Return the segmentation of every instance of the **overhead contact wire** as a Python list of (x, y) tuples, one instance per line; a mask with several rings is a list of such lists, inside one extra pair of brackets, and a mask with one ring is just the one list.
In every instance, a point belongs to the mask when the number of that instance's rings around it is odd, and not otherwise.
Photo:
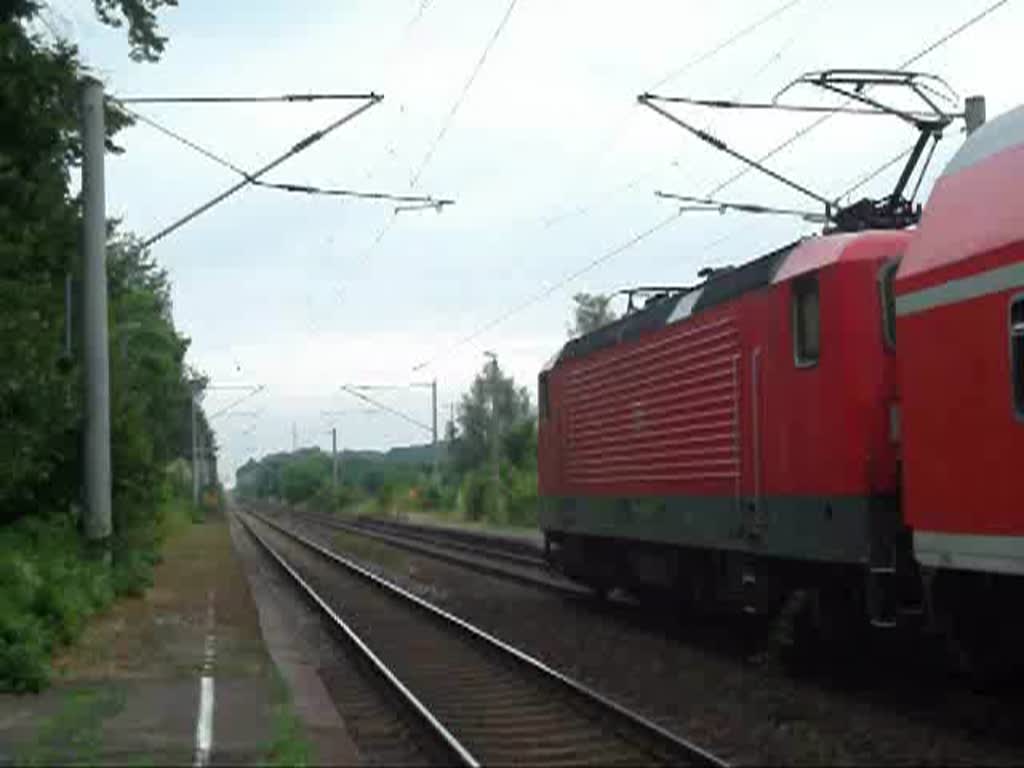
[(428, 195), (412, 195), (362, 191), (343, 188), (327, 188), (313, 185), (279, 182), (267, 182), (256, 179), (247, 171), (218, 154), (147, 116), (122, 104), (121, 108), (134, 118), (148, 125), (159, 132), (188, 147), (219, 165), (228, 169), (245, 179), (249, 179), (253, 185), (293, 193), (300, 193), (312, 195), (337, 196), (361, 199), (389, 201), (400, 203), (420, 203), (440, 206), (454, 204), (454, 200), (444, 198), (438, 199)]
[(433, 432), (433, 427), (424, 423), (413, 417), (374, 399), (356, 390), (344, 386), (340, 388), (348, 394), (358, 398), (372, 405), (379, 410), (388, 413), (429, 432)]
[(410, 187), (415, 187), (419, 180), (451, 126), (455, 115), (461, 107), (473, 84), (483, 67), (491, 51), (502, 33), (510, 18), (518, 0), (511, 0), (502, 18), (484, 49), (458, 97), (452, 105), (442, 124), (440, 131), (425, 155), (418, 168), (412, 176), (410, 182)]
[[(912, 65), (972, 27), (1003, 6), (1011, 0), (997, 0), (975, 15), (951, 30), (929, 45), (900, 64), (896, 69), (903, 70)], [(795, 132), (782, 142), (757, 159), (761, 164), (778, 154), (836, 115), (852, 101), (848, 100), (835, 110), (823, 115)], [(713, 196), (749, 173), (752, 169), (748, 167), (742, 169), (712, 189), (707, 196)]]
[(599, 256), (547, 288), (510, 309), (454, 343), (425, 361), (413, 366), (413, 371), (418, 371), (434, 363), (442, 356), (475, 340), (490, 330), (530, 307), (540, 302), (570, 283), (608, 261), (644, 241), (676, 221), (681, 216), (678, 211), (670, 216)]
[[(662, 78), (648, 90), (653, 90), (683, 74), (713, 57), (755, 31), (801, 1), (802, 0), (787, 0), (771, 12), (737, 31), (727, 38)], [(658, 172), (661, 168), (654, 168), (623, 184), (618, 185), (610, 191), (588, 203), (543, 219), (543, 225), (546, 229), (564, 220), (587, 213), (608, 197), (615, 196), (620, 190), (633, 188), (645, 179)], [(620, 127), (623, 121), (620, 120), (612, 132), (612, 137), (603, 142), (594, 154), (603, 157), (615, 142)]]
[(163, 125), (157, 121), (127, 106), (125, 102), (118, 99), (114, 99), (121, 109), (135, 119), (149, 126), (155, 130), (188, 147), (215, 163), (230, 170), (244, 178), (249, 178), (250, 174), (242, 168), (214, 152), (177, 132)]
[(761, 17), (709, 50), (699, 55), (682, 66), (664, 76), (651, 86), (648, 90), (653, 90), (660, 87), (714, 56), (726, 48), (732, 45), (790, 9), (803, 0), (788, 0), (767, 14)]
[(175, 231), (200, 215), (238, 192), (292, 157), (304, 151), (334, 131), (357, 117), (381, 101), (382, 97), (375, 94), (372, 99), (354, 110), (328, 124), (325, 128), (315, 131), (299, 141), (286, 151), (244, 179), (215, 196), (147, 239), (142, 244), (143, 248), (148, 247)]
[[(449, 347), (446, 352), (471, 342), (489, 330), (545, 298), (578, 277), (640, 242), (679, 218), (681, 212), (676, 212), (672, 216), (602, 256), (540, 293), (486, 324)], [(901, 64), (899, 69), (904, 69), (953, 39), (1010, 1), (999, 0), (959, 25)], [(758, 162), (764, 162), (834, 116), (835, 112), (830, 112), (797, 131), (782, 143), (760, 158)], [(747, 173), (750, 169), (746, 169), (716, 186), (706, 196), (711, 197)], [(414, 366), (413, 370), (419, 370), (438, 360), (442, 353)], [(887, 162), (873, 174), (878, 175), (899, 158)], [(859, 182), (843, 195), (869, 181), (872, 177)]]
[(226, 104), (282, 102), (292, 103), (301, 102), (311, 102), (329, 100), (373, 100), (377, 95), (372, 93), (362, 94), (340, 93), (311, 93), (309, 94), (288, 94), (272, 96), (194, 96), (172, 97), (118, 97), (117, 101), (123, 104)]
[(884, 172), (909, 155), (914, 150), (914, 145), (911, 146), (891, 158), (884, 163), (860, 178), (838, 195), (836, 199), (841, 199), (845, 197), (868, 183), (872, 181)]

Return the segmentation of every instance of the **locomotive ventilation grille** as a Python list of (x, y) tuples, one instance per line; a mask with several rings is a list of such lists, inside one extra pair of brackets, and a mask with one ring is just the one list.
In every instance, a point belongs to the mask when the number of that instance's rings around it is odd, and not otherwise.
[(583, 486), (629, 482), (686, 482), (724, 486), (739, 481), (740, 346), (734, 319), (729, 316), (697, 324), (683, 323), (644, 343), (579, 362), (568, 371), (566, 393), (568, 438), (566, 471), (569, 481)]

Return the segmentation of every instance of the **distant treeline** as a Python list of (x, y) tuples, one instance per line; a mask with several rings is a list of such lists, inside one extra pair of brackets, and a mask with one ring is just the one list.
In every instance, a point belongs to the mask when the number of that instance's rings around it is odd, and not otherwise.
[(279, 499), (294, 504), (311, 501), (321, 506), (337, 508), (374, 499), (387, 506), (400, 489), (407, 491), (430, 486), (433, 449), (430, 445), (394, 449), (388, 452), (360, 451), (343, 451), (338, 453), (338, 481), (336, 489), (333, 484), (333, 460), (331, 454), (317, 447), (269, 455), (258, 461), (250, 460), (236, 472), (236, 492), (243, 497)]
[(236, 489), (241, 497), (274, 498), (294, 504), (304, 503), (322, 509), (379, 512), (422, 511), (500, 524), (529, 525), (536, 522), (536, 417), (527, 392), (503, 374), (495, 360), (489, 361), (459, 404), (455, 422), (447, 424), (446, 439), (435, 448), (429, 444), (394, 448), (386, 452), (346, 451), (339, 453), (337, 485), (332, 480), (332, 456), (318, 448), (269, 455), (258, 461), (251, 459), (236, 472)]

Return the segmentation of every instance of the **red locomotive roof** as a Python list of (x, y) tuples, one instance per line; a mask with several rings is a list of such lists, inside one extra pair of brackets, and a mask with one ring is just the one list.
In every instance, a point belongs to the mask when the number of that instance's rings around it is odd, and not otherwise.
[(551, 370), (563, 360), (588, 356), (600, 350), (628, 342), (655, 330), (679, 322), (719, 305), (733, 301), (746, 294), (840, 262), (872, 261), (878, 259), (879, 249), (891, 249), (891, 256), (901, 255), (911, 234), (907, 231), (890, 231), (886, 230), (816, 236), (795, 242), (739, 266), (721, 269), (706, 281), (688, 290), (659, 298), (644, 308), (627, 315), (605, 326), (568, 342), (542, 367), (542, 373)]
[(1003, 247), (1024, 240), (1024, 216), (1019, 195), (1020, 180), (1024, 175), (1024, 107), (1019, 107), (984, 125), (968, 137), (938, 180), (924, 210), (923, 217), (898, 273), (897, 294), (904, 294), (998, 266), (987, 254), (993, 254)]
[(543, 370), (549, 370), (567, 359), (587, 357), (600, 350), (630, 342), (653, 331), (681, 321), (750, 292), (771, 285), (779, 267), (801, 242), (797, 241), (739, 266), (720, 269), (704, 282), (688, 290), (657, 298), (641, 309), (628, 314), (609, 324), (567, 342)]
[(841, 261), (846, 262), (878, 259), (878, 251), (876, 245), (890, 242), (893, 249), (893, 256), (899, 255), (905, 246), (909, 236), (906, 231), (868, 231), (862, 232), (828, 235), (806, 239), (791, 253), (778, 270), (772, 283), (779, 283)]

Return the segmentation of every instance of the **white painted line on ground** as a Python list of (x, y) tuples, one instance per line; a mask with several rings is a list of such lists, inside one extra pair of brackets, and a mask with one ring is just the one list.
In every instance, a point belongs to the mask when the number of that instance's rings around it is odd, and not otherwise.
[(200, 695), (196, 729), (196, 749), (193, 764), (196, 768), (203, 768), (209, 764), (213, 741), (214, 695), (214, 681), (213, 674), (215, 659), (215, 592), (211, 589), (208, 593), (207, 624), (207, 633), (205, 638), (202, 674), (200, 681)]
[(194, 766), (201, 768), (208, 765), (213, 739), (214, 687), (214, 681), (212, 677), (203, 676), (200, 681), (200, 701), (196, 732), (196, 751)]

